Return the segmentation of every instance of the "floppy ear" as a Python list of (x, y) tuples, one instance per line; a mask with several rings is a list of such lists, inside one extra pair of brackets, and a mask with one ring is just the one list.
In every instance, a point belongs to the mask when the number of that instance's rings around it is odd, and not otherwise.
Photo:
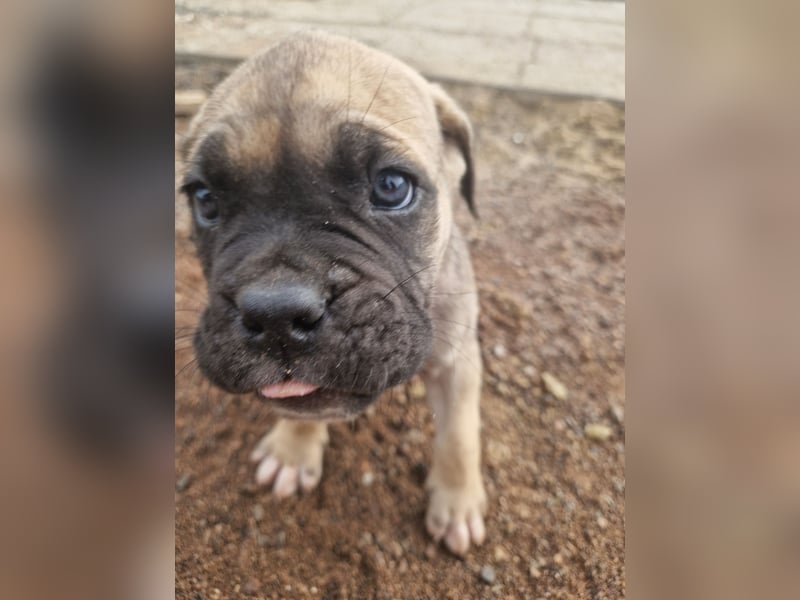
[(432, 94), (442, 133), (446, 143), (453, 144), (462, 155), (465, 165), (465, 170), (461, 178), (460, 190), (469, 207), (471, 213), (477, 218), (477, 212), (474, 202), (474, 173), (472, 155), (472, 141), (473, 137), (471, 125), (465, 113), (447, 93), (437, 84), (431, 84)]

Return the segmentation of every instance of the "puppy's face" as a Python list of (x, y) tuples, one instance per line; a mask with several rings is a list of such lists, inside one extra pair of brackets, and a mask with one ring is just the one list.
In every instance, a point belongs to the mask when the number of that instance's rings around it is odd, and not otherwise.
[(293, 417), (340, 418), (357, 414), (385, 389), (411, 378), (429, 354), (434, 334), (429, 314), (433, 286), (450, 231), (452, 195), (459, 185), (470, 196), (469, 125), (445, 94), (398, 61), (344, 38), (309, 34), (295, 37), (246, 62), (219, 87), (193, 123), (183, 149), (185, 168), (183, 190), (189, 199), (194, 217), (193, 235), (208, 283), (209, 298), (194, 339), (200, 368), (218, 386), (236, 393), (255, 391), (272, 402), (279, 412)]

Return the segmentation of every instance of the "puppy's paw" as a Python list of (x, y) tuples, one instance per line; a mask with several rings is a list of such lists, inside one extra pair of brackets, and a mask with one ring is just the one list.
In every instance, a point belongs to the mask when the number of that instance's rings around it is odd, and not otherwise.
[(272, 493), (278, 497), (286, 497), (294, 495), (298, 490), (309, 491), (319, 483), (322, 473), (324, 447), (328, 441), (327, 426), (323, 423), (280, 420), (268, 434), (263, 437), (251, 454), (250, 460), (259, 464), (256, 471), (256, 482), (261, 485), (272, 485)]
[(437, 542), (442, 539), (450, 551), (459, 556), (464, 555), (472, 544), (479, 545), (485, 540), (484, 516), (486, 511), (486, 495), (480, 480), (475, 484), (456, 487), (450, 487), (429, 479), (428, 485), (431, 495), (426, 520), (426, 526), (429, 533)]

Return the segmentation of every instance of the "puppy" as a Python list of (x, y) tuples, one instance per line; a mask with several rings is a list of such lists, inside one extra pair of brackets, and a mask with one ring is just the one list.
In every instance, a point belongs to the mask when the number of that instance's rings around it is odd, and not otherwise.
[(282, 417), (253, 451), (257, 480), (282, 497), (313, 488), (321, 478), (328, 420), (352, 418), (377, 399), (384, 390), (422, 374), (435, 420), (433, 463), (427, 483), (431, 496), (425, 524), (430, 534), (458, 555), (484, 540), (486, 500), (480, 469), (480, 415), (481, 359), (476, 331), (479, 308), (468, 250), (452, 219), (453, 204), (465, 200), (474, 213), (470, 123), (451, 97), (400, 61), (351, 40), (316, 32), (295, 35), (242, 64), (215, 91), (193, 121), (181, 150), (185, 166), (182, 188), (193, 211), (193, 236), (208, 284), (208, 300), (193, 341), (201, 371), (217, 386), (234, 393), (257, 393)]

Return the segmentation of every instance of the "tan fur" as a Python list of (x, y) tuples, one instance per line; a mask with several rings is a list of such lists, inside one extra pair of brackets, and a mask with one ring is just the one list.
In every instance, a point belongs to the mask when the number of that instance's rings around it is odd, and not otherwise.
[(274, 153), (278, 145), (280, 130), (280, 122), (275, 116), (266, 115), (254, 122), (248, 122), (238, 136), (233, 131), (226, 146), (231, 157), (236, 163), (248, 169), (271, 165), (275, 158)]
[[(480, 414), (481, 360), (477, 337), (477, 297), (466, 244), (453, 224), (453, 204), (462, 201), (462, 193), (471, 194), (471, 130), (466, 116), (440, 86), (432, 85), (403, 63), (356, 42), (339, 37), (316, 33), (301, 35), (284, 58), (286, 73), (265, 83), (263, 65), (250, 61), (219, 87), (193, 123), (183, 153), (190, 161), (200, 138), (220, 119), (242, 124), (245, 135), (226, 137), (232, 156), (244, 166), (256, 163), (270, 164), (280, 138), (312, 163), (323, 160), (331, 150), (336, 126), (345, 121), (362, 121), (385, 134), (397, 148), (427, 168), (438, 190), (438, 232), (429, 254), (437, 266), (433, 314), (436, 330), (434, 353), (423, 372), (435, 420), (434, 461), (427, 484), (432, 496), (427, 517), (428, 530), (437, 541), (443, 537), (450, 550), (462, 555), (472, 543), (483, 542), (486, 501), (480, 470)], [(254, 450), (253, 459), (261, 463), (259, 477), (281, 495), (288, 495), (304, 486), (302, 472), (312, 470), (314, 477), (304, 482), (315, 484), (322, 469), (322, 451), (328, 437), (325, 422), (300, 423), (282, 419)], [(264, 117), (263, 95), (267, 93), (284, 93), (294, 107), (309, 103), (331, 109), (332, 118), (294, 124), (290, 138), (280, 123)], [(294, 52), (315, 58), (300, 78), (290, 80)], [(334, 53), (319, 53), (321, 47), (335, 48)], [(284, 85), (277, 91), (264, 86)]]

